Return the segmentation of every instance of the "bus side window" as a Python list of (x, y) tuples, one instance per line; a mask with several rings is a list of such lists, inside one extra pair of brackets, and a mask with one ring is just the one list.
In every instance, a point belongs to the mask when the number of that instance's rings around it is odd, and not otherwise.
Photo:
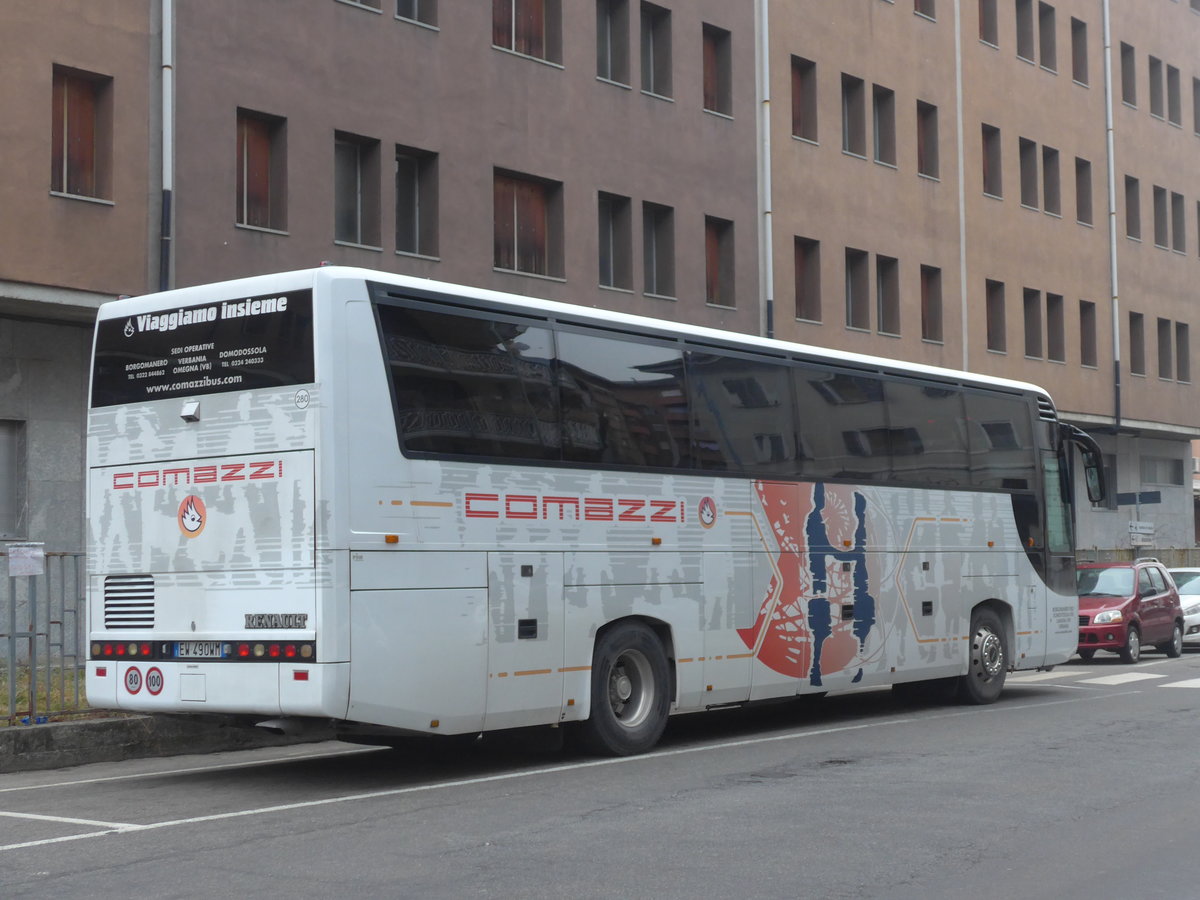
[(782, 362), (754, 360), (738, 356), (689, 350), (687, 371), (692, 419), (692, 443), (694, 464), (705, 470), (769, 474), (779, 477), (795, 477), (799, 470), (791, 381), (788, 367)]
[(553, 334), (547, 329), (524, 324), (382, 305), (380, 313), (396, 405), (396, 418), (401, 444), (406, 450), (471, 456), (553, 460), (560, 458), (558, 399), (553, 376)]
[(610, 338), (599, 335), (563, 330), (557, 333), (561, 391), (565, 419), (563, 457), (569, 461), (602, 462), (641, 467), (672, 468), (688, 464), (689, 414), (685, 390), (682, 351), (677, 347)]

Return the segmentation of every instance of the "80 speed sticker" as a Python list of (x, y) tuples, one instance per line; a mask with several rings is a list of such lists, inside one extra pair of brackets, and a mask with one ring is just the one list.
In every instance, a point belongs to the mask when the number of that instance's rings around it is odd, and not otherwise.
[(141, 671), (136, 667), (131, 667), (126, 670), (124, 681), (126, 689), (130, 694), (137, 694), (141, 689), (143, 681)]

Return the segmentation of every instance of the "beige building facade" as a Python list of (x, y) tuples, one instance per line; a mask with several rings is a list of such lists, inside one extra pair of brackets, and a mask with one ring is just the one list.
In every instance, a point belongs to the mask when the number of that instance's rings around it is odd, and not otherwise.
[(172, 0), (52, 0), (0, 12), (13, 51), (1, 64), (14, 102), (0, 133), (10, 165), (0, 177), (0, 540), (39, 540), (58, 550), (82, 545), (82, 435), (89, 323), (97, 304), (114, 296), (313, 265), (326, 260), (1043, 383), (1052, 390), (1063, 416), (1099, 437), (1118, 485), (1112, 502), (1081, 517), (1080, 545), (1105, 551), (1130, 548), (1131, 522), (1152, 522), (1159, 547), (1194, 546), (1190, 440), (1200, 436), (1191, 372), (1191, 330), (1200, 258), (1200, 88), (1200, 4), (1194, 0), (894, 0), (359, 0), (176, 3)]

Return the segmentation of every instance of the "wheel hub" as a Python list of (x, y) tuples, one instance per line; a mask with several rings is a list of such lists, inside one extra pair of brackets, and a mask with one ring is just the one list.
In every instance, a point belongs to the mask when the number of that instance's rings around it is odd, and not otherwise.
[(1003, 650), (1002, 643), (998, 635), (989, 630), (980, 633), (980, 660), (983, 671), (988, 678), (993, 677), (999, 674), (1003, 666)]

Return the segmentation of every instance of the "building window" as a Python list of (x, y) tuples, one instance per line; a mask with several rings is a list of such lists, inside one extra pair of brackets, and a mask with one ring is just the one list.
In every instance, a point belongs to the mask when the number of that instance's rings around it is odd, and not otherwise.
[(381, 11), (381, 4), (382, 0), (339, 0), (339, 2), (360, 6), (377, 12)]
[(1071, 22), (1072, 56), (1072, 76), (1074, 81), (1083, 85), (1089, 85), (1087, 33), (1087, 23), (1072, 17)]
[(282, 231), (286, 229), (286, 119), (239, 109), (237, 113), (236, 187), (237, 193), (237, 225), (265, 228)]
[(1185, 202), (1184, 197), (1179, 193), (1171, 192), (1171, 245), (1174, 252), (1185, 253), (1186, 249)]
[(674, 212), (672, 208), (647, 202), (643, 204), (643, 242), (644, 292), (649, 295), (674, 298), (675, 294)]
[(112, 78), (58, 66), (53, 66), (51, 155), (52, 159), (51, 191), (62, 194), (112, 200)]
[(644, 92), (664, 97), (672, 97), (671, 22), (670, 10), (642, 1), (640, 16), (641, 46), (641, 85)]
[(562, 277), (562, 209), (560, 184), (515, 174), (497, 171), (494, 175), (494, 267), (501, 270), (537, 275)]
[(879, 85), (873, 85), (873, 116), (875, 161), (893, 166), (896, 162), (895, 107), (895, 96), (893, 91)]
[(379, 194), (380, 172), (380, 141), (335, 131), (334, 162), (334, 216), (335, 220), (334, 237), (336, 241), (375, 247), (380, 246), (380, 217)]
[(1040, 65), (1050, 71), (1057, 72), (1056, 31), (1056, 15), (1055, 8), (1048, 4), (1039, 2), (1038, 24)]
[(1160, 119), (1164, 117), (1163, 70), (1161, 61), (1151, 55), (1148, 59), (1148, 74), (1150, 114), (1155, 117)]
[(1034, 16), (1033, 9), (1033, 0), (1016, 0), (1015, 6), (1016, 16), (1016, 41), (1017, 57), (1030, 62), (1035, 62)]
[(853, 248), (845, 248), (845, 304), (846, 326), (853, 329), (869, 330), (870, 324), (868, 252)]
[(1019, 138), (1019, 156), (1021, 195), (1021, 205), (1032, 208), (1038, 208), (1039, 202), (1037, 144), (1024, 138)]
[(917, 158), (918, 174), (936, 179), (940, 176), (938, 110), (936, 106), (917, 100)]
[(1181, 383), (1190, 383), (1190, 359), (1189, 336), (1189, 326), (1184, 323), (1175, 323), (1176, 351), (1176, 379)]
[(1090, 161), (1076, 157), (1075, 165), (1076, 210), (1077, 222), (1089, 225), (1093, 224), (1092, 191), (1092, 178)]
[(1079, 304), (1080, 326), (1080, 361), (1082, 366), (1093, 368), (1098, 366), (1097, 333), (1096, 304), (1090, 301), (1080, 300)]
[(1182, 459), (1165, 457), (1143, 456), (1140, 461), (1140, 475), (1142, 484), (1183, 485), (1184, 481), (1184, 467)]
[(901, 334), (900, 307), (900, 281), (898, 259), (877, 254), (876, 261), (876, 311), (878, 333), (897, 336)]
[(859, 156), (866, 157), (865, 85), (862, 79), (843, 73), (841, 78), (842, 98), (843, 151)]
[(1130, 45), (1123, 42), (1120, 45), (1120, 61), (1122, 100), (1125, 104), (1136, 107), (1137, 101), (1135, 59), (1135, 49)]
[(703, 27), (703, 79), (704, 109), (727, 115), (732, 115), (732, 82), (731, 39), (730, 32), (705, 23)]
[(1200, 136), (1200, 78), (1193, 78), (1193, 130), (1196, 135)]
[(978, 5), (979, 29), (979, 37), (981, 41), (994, 46), (998, 46), (999, 40), (997, 5), (997, 0), (979, 0)]
[(993, 126), (982, 124), (982, 164), (983, 190), (985, 194), (999, 198), (1003, 196), (1002, 179), (1001, 140), (1001, 134), (999, 129)]
[(597, 77), (619, 84), (629, 85), (629, 21), (628, 0), (597, 0), (596, 5), (597, 37)]
[(1157, 321), (1158, 367), (1158, 378), (1171, 381), (1174, 377), (1175, 371), (1173, 353), (1173, 330), (1171, 320), (1159, 317)]
[(795, 318), (813, 322), (821, 322), (821, 303), (820, 242), (797, 236), (794, 241), (795, 291)]
[(986, 283), (986, 306), (987, 350), (997, 352), (1006, 352), (1005, 285), (1001, 282), (988, 279)]
[(1175, 66), (1167, 65), (1166, 70), (1167, 110), (1167, 118), (1170, 123), (1177, 126), (1182, 126), (1181, 97), (1181, 82), (1179, 70)]
[(1056, 149), (1043, 146), (1042, 151), (1043, 197), (1043, 208), (1045, 212), (1056, 216), (1061, 215), (1061, 196), (1059, 158), (1059, 154)]
[(1140, 215), (1140, 187), (1138, 179), (1130, 176), (1125, 176), (1125, 213), (1127, 237), (1139, 240), (1141, 239)]
[(914, 0), (914, 13), (930, 19), (936, 19), (936, 15), (935, 0)]
[(1167, 192), (1165, 188), (1155, 185), (1152, 189), (1153, 211), (1153, 235), (1155, 246), (1166, 250), (1169, 243), (1169, 228)]
[(0, 420), (0, 540), (12, 540), (26, 537), (27, 523), (26, 485), (27, 481), (27, 463), (24, 421)]
[(396, 145), (396, 252), (430, 256), (438, 256), (439, 186), (437, 154), (413, 148)]
[(397, 0), (396, 9), (396, 17), (421, 23), (436, 28), (438, 23), (437, 12), (437, 0)]
[(1041, 292), (1034, 289), (1025, 288), (1023, 292), (1024, 332), (1024, 355), (1028, 358), (1042, 358), (1043, 354), (1042, 323), (1042, 309)]
[(1129, 312), (1129, 363), (1131, 375), (1145, 375), (1145, 349), (1144, 318), (1141, 313)]
[(795, 137), (814, 142), (818, 141), (816, 63), (800, 57), (791, 56), (792, 87), (792, 132)]
[(933, 266), (921, 265), (920, 270), (922, 340), (941, 343), (943, 339), (942, 296), (941, 269)]
[(494, 47), (531, 57), (557, 63), (561, 62), (561, 17), (560, 0), (492, 0), (493, 12), (493, 29), (492, 42)]
[(733, 308), (736, 304), (734, 269), (734, 222), (712, 217), (705, 216), (706, 303)]
[(627, 290), (633, 289), (632, 266), (632, 206), (630, 198), (601, 191), (598, 196), (598, 207), (599, 285), (606, 287)]
[(1056, 362), (1065, 362), (1066, 357), (1065, 350), (1065, 315), (1064, 300), (1061, 295), (1046, 293), (1046, 329), (1047, 341), (1046, 345), (1047, 359)]

